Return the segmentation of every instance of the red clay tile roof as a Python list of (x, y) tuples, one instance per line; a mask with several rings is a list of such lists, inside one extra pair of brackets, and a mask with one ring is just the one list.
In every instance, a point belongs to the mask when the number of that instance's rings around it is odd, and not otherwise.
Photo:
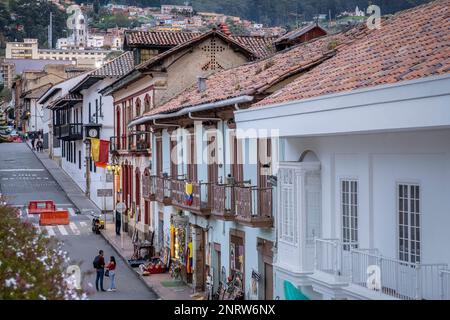
[(278, 38), (274, 37), (252, 36), (236, 36), (232, 35), (231, 38), (242, 45), (246, 47), (250, 50), (259, 58), (263, 58), (268, 56), (275, 52), (273, 43)]
[(83, 97), (81, 94), (75, 93), (70, 93), (70, 92), (65, 95), (59, 98), (53, 102), (51, 104), (48, 108), (53, 109), (61, 105), (65, 102), (79, 102), (83, 101)]
[(371, 30), (365, 38), (350, 44), (343, 49), (338, 51), (336, 55), (297, 79), (277, 92), (254, 105), (258, 106), (281, 103), (288, 101), (297, 100), (323, 95), (390, 83), (436, 75), (450, 73), (450, 0), (439, 0), (398, 13), (392, 17), (383, 21), (381, 29)]
[(147, 45), (160, 46), (175, 46), (185, 42), (202, 34), (201, 33), (187, 32), (179, 32), (157, 31), (126, 31), (125, 34), (125, 40), (128, 46), (143, 46)]
[[(162, 31), (129, 31), (125, 33), (126, 45), (130, 47), (146, 46), (165, 47), (173, 47), (184, 43), (202, 35), (202, 33), (190, 32)], [(276, 38), (274, 37), (250, 36), (230, 36), (230, 38), (250, 50), (259, 58), (264, 57), (274, 52), (273, 43)]]
[(112, 76), (121, 76), (127, 73), (134, 68), (134, 59), (132, 51), (128, 51), (106, 63), (101, 67), (92, 72), (89, 76), (99, 76), (103, 77)]
[(28, 91), (28, 92), (25, 93), (23, 98), (26, 99), (39, 99), (45, 93), (46, 93), (49, 88), (53, 86), (53, 84), (52, 83), (48, 83), (46, 84), (41, 86)]
[(295, 46), (265, 59), (253, 62), (234, 68), (215, 73), (209, 76), (206, 80), (206, 90), (199, 93), (195, 84), (163, 105), (152, 110), (145, 115), (172, 112), (189, 106), (193, 106), (213, 102), (245, 95), (251, 95), (262, 93), (268, 88), (291, 76), (296, 75), (319, 63), (333, 56), (339, 48), (356, 39), (363, 37), (366, 33), (366, 28), (360, 27), (351, 30), (347, 32), (320, 38)]

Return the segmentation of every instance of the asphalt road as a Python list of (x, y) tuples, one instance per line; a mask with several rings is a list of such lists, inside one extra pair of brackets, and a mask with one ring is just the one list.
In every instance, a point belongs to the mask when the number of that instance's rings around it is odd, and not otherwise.
[[(58, 208), (65, 208), (69, 210), (71, 224), (67, 226), (38, 227), (38, 216), (27, 214), (26, 210), (22, 209), (22, 218), (32, 221), (38, 228), (45, 229), (50, 236), (54, 236), (64, 242), (64, 247), (72, 261), (80, 265), (84, 278), (84, 286), (89, 287), (89, 299), (96, 300), (124, 299), (135, 300), (142, 300), (157, 299), (156, 294), (147, 288), (125, 264), (110, 245), (99, 235), (93, 234), (90, 228), (91, 224), (91, 217), (83, 214), (75, 214), (74, 207), (63, 191), (34, 154), (25, 143), (0, 143), (0, 192), (6, 197), (8, 204), (19, 207), (23, 207), (31, 200), (53, 200)], [(99, 249), (104, 250), (106, 262), (111, 255), (115, 256), (118, 265), (116, 271), (117, 292), (95, 292), (95, 273), (92, 268), (92, 262)], [(108, 278), (104, 279), (104, 288), (108, 289)]]

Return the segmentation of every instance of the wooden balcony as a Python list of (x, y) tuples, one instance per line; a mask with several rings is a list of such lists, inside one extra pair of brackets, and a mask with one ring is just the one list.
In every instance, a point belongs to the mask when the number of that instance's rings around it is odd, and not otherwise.
[(152, 201), (156, 201), (156, 176), (146, 176), (144, 175), (142, 179), (142, 183), (143, 197), (148, 200)]
[(151, 146), (150, 143), (151, 140), (150, 133), (142, 132), (137, 132), (128, 135), (128, 151), (138, 154), (140, 153), (145, 154), (149, 154)]
[(65, 123), (67, 124), (63, 124), (59, 125), (59, 134), (58, 139), (69, 141), (82, 140), (83, 138), (83, 124), (81, 123)]
[(212, 199), (211, 214), (218, 219), (222, 220), (231, 221), (235, 219), (235, 206), (234, 185), (217, 184), (211, 185), (212, 195)]
[(170, 205), (172, 201), (171, 188), (171, 179), (167, 177), (154, 177), (155, 183), (155, 200), (164, 204), (165, 205)]
[(195, 214), (202, 216), (209, 217), (211, 210), (211, 199), (208, 195), (208, 191), (211, 184), (210, 183), (196, 182), (192, 182), (193, 188), (193, 200), (191, 204), (186, 201), (185, 190), (187, 180), (174, 179), (172, 182), (172, 205), (177, 207), (182, 210), (186, 210), (190, 211)]
[(272, 193), (272, 188), (264, 188), (241, 186), (234, 186), (235, 206), (235, 210), (236, 214), (235, 219), (237, 222), (251, 227), (268, 228), (273, 226), (273, 217), (272, 212), (273, 208)]

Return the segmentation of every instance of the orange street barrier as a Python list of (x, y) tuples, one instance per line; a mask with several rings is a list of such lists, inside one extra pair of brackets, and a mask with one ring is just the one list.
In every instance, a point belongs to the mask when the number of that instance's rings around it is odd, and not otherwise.
[(42, 226), (47, 225), (68, 225), (69, 223), (69, 214), (68, 210), (61, 210), (59, 211), (46, 211), (42, 212), (41, 211), (39, 224)]
[(28, 205), (28, 213), (31, 214), (38, 214), (45, 211), (55, 211), (56, 207), (53, 201), (51, 200), (42, 200), (40, 201), (30, 201)]

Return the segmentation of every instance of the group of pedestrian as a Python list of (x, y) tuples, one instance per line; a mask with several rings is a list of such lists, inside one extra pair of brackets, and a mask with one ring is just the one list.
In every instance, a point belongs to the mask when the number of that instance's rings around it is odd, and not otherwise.
[[(116, 263), (115, 257), (111, 255), (109, 263), (105, 265), (104, 253), (103, 250), (100, 250), (98, 255), (94, 258), (93, 265), (96, 270), (96, 280), (95, 284), (97, 289), (95, 290), (104, 292), (107, 291), (109, 292), (116, 291), (115, 277)], [(105, 276), (109, 278), (109, 287), (106, 291), (103, 286), (103, 280)]]
[(30, 134), (31, 136), (31, 142), (32, 150), (34, 151), (43, 152), (43, 140), (40, 134)]

